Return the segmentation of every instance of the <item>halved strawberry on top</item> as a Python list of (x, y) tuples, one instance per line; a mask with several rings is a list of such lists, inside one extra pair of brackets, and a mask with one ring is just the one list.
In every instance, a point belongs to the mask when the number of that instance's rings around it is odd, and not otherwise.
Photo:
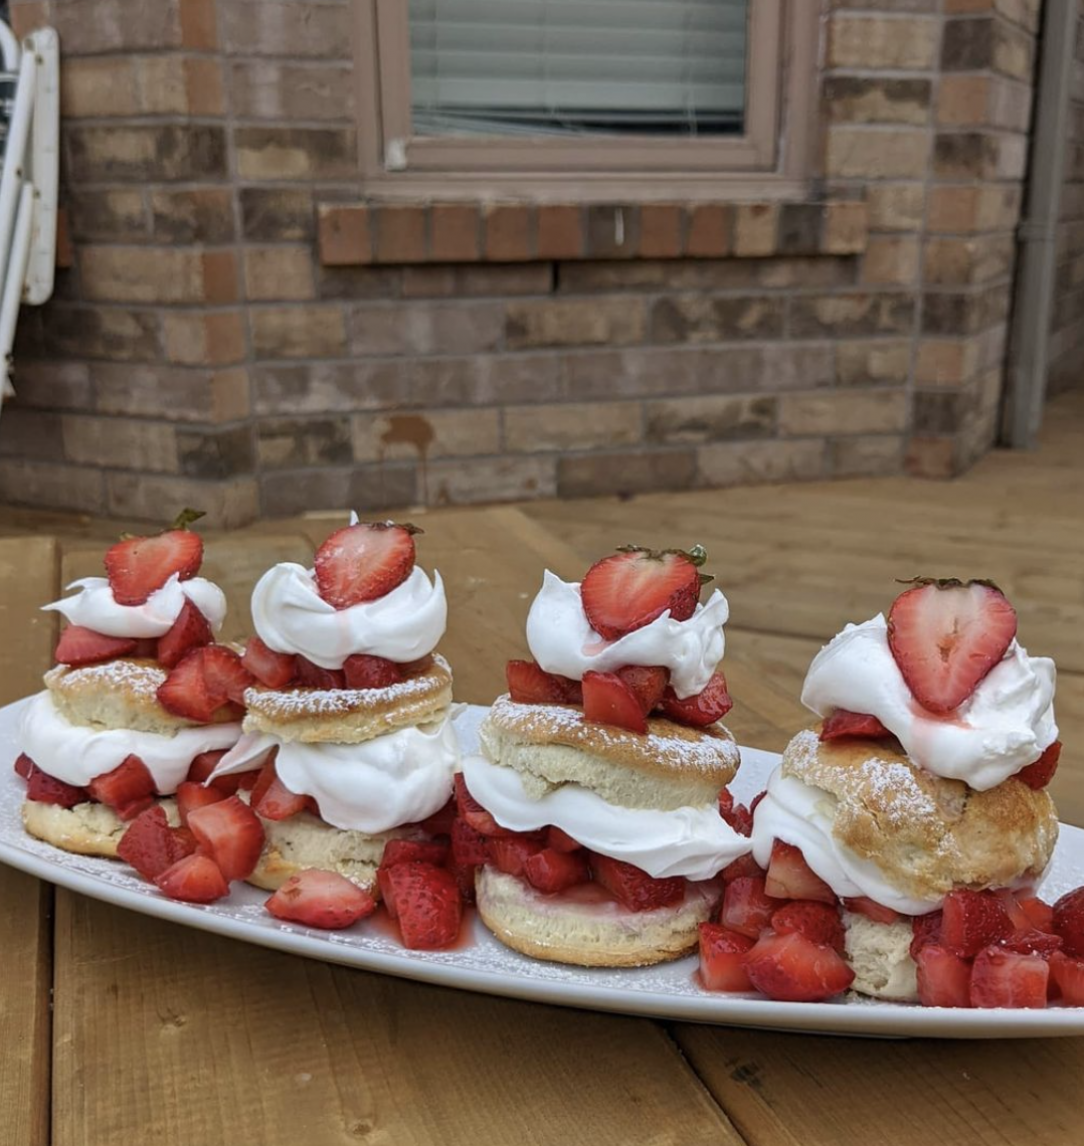
[(315, 555), (314, 571), (318, 592), (322, 598), (338, 610), (383, 597), (407, 579), (415, 565), (415, 544), (412, 535), (422, 532), (412, 525), (389, 522), (360, 523), (342, 528), (331, 535), (320, 547)]
[[(107, 550), (104, 560), (108, 579), (115, 600), (121, 605), (141, 605), (175, 574), (180, 580), (190, 579), (198, 573), (203, 557), (203, 542), (199, 535), (184, 528), (175, 528), (156, 535), (125, 538)], [(195, 520), (189, 513), (184, 520)]]
[(134, 653), (137, 646), (136, 639), (109, 636), (79, 625), (69, 625), (62, 632), (54, 654), (55, 662), (74, 668), (103, 662)]
[(584, 703), (581, 682), (560, 675), (546, 672), (533, 661), (511, 660), (506, 663), (506, 680), (511, 698), (515, 703), (578, 705)]

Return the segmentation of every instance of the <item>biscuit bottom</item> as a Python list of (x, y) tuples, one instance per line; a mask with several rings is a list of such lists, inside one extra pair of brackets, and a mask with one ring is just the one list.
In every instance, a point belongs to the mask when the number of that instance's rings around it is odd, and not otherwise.
[(640, 912), (626, 910), (591, 883), (554, 896), (541, 893), (520, 879), (486, 865), (478, 870), (475, 886), (478, 911), (483, 921), (501, 942), (515, 950), (538, 959), (582, 966), (627, 967), (644, 966), (676, 959), (693, 952), (698, 947), (698, 924), (707, 921), (722, 893), (717, 881), (689, 882), (684, 899), (676, 905)]
[(846, 957), (856, 975), (851, 989), (861, 994), (899, 1002), (918, 1002), (916, 966), (909, 952), (914, 930), (909, 916), (891, 923), (879, 923), (857, 913), (844, 911), (842, 916), (845, 928)]
[[(76, 854), (116, 859), (118, 845), (129, 823), (121, 819), (112, 808), (98, 802), (84, 802), (69, 809), (55, 804), (26, 799), (21, 810), (23, 824), (29, 834), (60, 849)], [(157, 801), (166, 811), (167, 819), (171, 826), (178, 826), (180, 822), (175, 800), (168, 798)]]

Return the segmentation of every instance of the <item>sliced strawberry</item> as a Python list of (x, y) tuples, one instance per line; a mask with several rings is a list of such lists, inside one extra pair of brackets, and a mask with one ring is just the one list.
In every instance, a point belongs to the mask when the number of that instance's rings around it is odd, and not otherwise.
[(315, 555), (314, 570), (318, 592), (323, 599), (338, 609), (383, 597), (407, 579), (415, 565), (415, 545), (412, 534), (419, 532), (414, 526), (385, 523), (360, 523), (336, 531), (321, 546)]
[(489, 843), (490, 862), (499, 870), (508, 874), (519, 877), (524, 875), (527, 861), (531, 856), (542, 850), (542, 845), (534, 841), (518, 837), (492, 838)]
[(146, 809), (129, 824), (118, 844), (117, 855), (137, 871), (144, 879), (151, 881), (191, 852), (185, 840), (177, 835), (169, 826), (164, 809), (157, 804)]
[[(524, 874), (529, 883), (538, 890), (548, 894), (559, 893), (570, 887), (587, 882), (591, 879), (585, 851), (570, 852), (560, 851), (550, 848), (544, 848), (528, 856), (524, 864)], [(499, 846), (500, 841), (495, 841), (494, 847)]]
[(772, 898), (815, 900), (834, 905), (837, 898), (827, 883), (815, 874), (806, 862), (799, 848), (777, 839), (773, 842), (771, 856), (766, 877), (766, 894)]
[(1050, 976), (1059, 989), (1063, 1002), (1072, 1006), (1084, 1006), (1084, 959), (1067, 955), (1062, 951), (1056, 951), (1049, 958)]
[[(746, 877), (763, 879), (766, 873), (757, 863), (751, 854), (747, 854), (740, 857), (724, 868), (721, 874), (724, 882), (729, 883), (738, 878)], [(773, 906), (778, 907), (778, 903)]]
[(616, 674), (588, 671), (582, 677), (584, 718), (591, 722), (612, 725), (640, 734), (647, 733), (647, 722), (639, 701), (632, 689)]
[(993, 893), (1002, 905), (1009, 919), (1012, 928), (1018, 930), (1031, 928), (1032, 924), (1030, 918), (1020, 905), (1013, 891), (1007, 888), (995, 889)]
[(128, 755), (119, 766), (108, 773), (94, 778), (87, 786), (88, 791), (94, 799), (113, 808), (122, 819), (132, 819), (152, 803), (156, 790), (154, 779), (144, 763), (138, 756)]
[(141, 605), (174, 575), (185, 581), (197, 575), (203, 556), (203, 542), (199, 535), (184, 528), (164, 532), (155, 536), (127, 538), (112, 546), (105, 554), (105, 567), (114, 598), (121, 605)]
[[(274, 765), (274, 759), (270, 757), (260, 770), (256, 780), (250, 791), (250, 806), (255, 806), (274, 782), (277, 774)], [(274, 753), (277, 755), (277, 748)]]
[(479, 865), (458, 864), (453, 857), (448, 860), (447, 869), (452, 875), (456, 883), (460, 896), (464, 903), (473, 904), (475, 900), (475, 880)]
[(254, 679), (244, 667), (239, 656), (233, 650), (221, 645), (213, 645), (196, 652), (202, 659), (202, 668), (210, 695), (215, 699), (221, 698), (220, 705), (229, 701), (243, 706), (245, 690), (253, 685)]
[(977, 953), (973, 962), (970, 985), (970, 1001), (974, 1008), (1045, 1008), (1047, 1004), (1049, 967), (1045, 959), (1036, 955), (1021, 954), (996, 946), (988, 946)]
[(942, 914), (939, 910), (919, 916), (912, 917), (912, 940), (909, 950), (912, 959), (917, 960), (917, 953), (929, 944), (940, 944)]
[(546, 846), (560, 852), (574, 852), (583, 847), (579, 843), (561, 829), (551, 825), (546, 830)]
[(719, 921), (723, 926), (755, 939), (770, 926), (772, 917), (780, 907), (779, 900), (768, 896), (765, 891), (765, 878), (754, 876), (739, 876), (727, 882)]
[(719, 805), (722, 817), (737, 834), (748, 837), (752, 834), (754, 813), (757, 806), (767, 793), (762, 792), (753, 799), (748, 807), (742, 804), (734, 804), (732, 797), (726, 792), (726, 800), (720, 792)]
[(1031, 927), (1013, 930), (1007, 937), (1000, 940), (998, 945), (1008, 950), (1026, 954), (1035, 954), (1046, 958), (1063, 947), (1062, 937)]
[(178, 786), (175, 796), (182, 825), (187, 827), (189, 814), (194, 810), (217, 803), (227, 798), (226, 793), (212, 786), (208, 786), (192, 781), (186, 781)]
[(913, 957), (916, 963), (917, 988), (920, 1001), (924, 1006), (967, 1008), (972, 1006), (970, 995), (971, 963), (937, 943), (930, 943), (923, 946)]
[(211, 643), (213, 639), (213, 632), (207, 619), (191, 601), (186, 599), (181, 611), (173, 625), (158, 641), (156, 655), (159, 664), (167, 668), (173, 668), (191, 650)]
[(1037, 897), (1023, 897), (1017, 900), (1019, 907), (1027, 918), (1031, 926), (1048, 933), (1054, 933), (1053, 914), (1053, 907)]
[(328, 670), (316, 665), (307, 659), (299, 655), (296, 659), (296, 683), (301, 687), (317, 689), (326, 691), (346, 689), (346, 680), (344, 670)]
[(992, 892), (978, 892), (966, 889), (957, 889), (947, 894), (942, 909), (941, 944), (962, 957), (973, 957), (982, 949), (1008, 936), (1014, 928), (1004, 907)]
[(276, 776), (261, 791), (258, 799), (251, 799), (250, 805), (260, 817), (273, 821), (283, 821), (306, 810), (309, 798), (307, 795), (294, 793)]
[(362, 654), (356, 654), (347, 658), (343, 665), (343, 670), (346, 687), (352, 689), (373, 689), (389, 687), (400, 682), (405, 678), (399, 665), (385, 658)]
[(878, 739), (892, 736), (891, 732), (875, 717), (871, 715), (851, 712), (843, 709), (837, 709), (823, 722), (819, 737), (821, 741), (849, 738), (867, 738)]
[(729, 823), (733, 814), (734, 806), (734, 800), (732, 795), (727, 788), (723, 788), (720, 792), (718, 798), (718, 804), (720, 816)]
[(205, 855), (197, 853), (186, 856), (154, 878), (154, 882), (163, 893), (171, 898), (187, 902), (204, 904), (213, 902), (226, 896), (230, 890), (227, 881), (213, 859)]
[(744, 955), (754, 946), (754, 940), (745, 935), (712, 923), (700, 923), (699, 928), (699, 968), (701, 980), (707, 990), (739, 992), (754, 990), (744, 965)]
[(1017, 616), (1012, 606), (993, 584), (979, 581), (916, 579), (916, 586), (900, 595), (891, 606), (887, 622), (889, 648), (916, 701), (932, 713), (951, 712), (970, 696), (991, 669), (1001, 660), (1017, 632)]
[(702, 691), (694, 696), (679, 700), (671, 687), (666, 688), (661, 704), (662, 712), (672, 721), (694, 727), (704, 727), (721, 719), (733, 706), (723, 672), (716, 671)]
[(488, 838), (470, 825), (466, 820), (459, 818), (452, 824), (451, 839), (451, 850), (454, 863), (459, 866), (479, 866), (489, 861)]
[(36, 770), (36, 766), (31, 758), (24, 753), (20, 753), (13, 765), (15, 773), (25, 780), (29, 780), (32, 773)]
[(194, 757), (186, 777), (188, 781), (204, 784), (210, 781), (210, 786), (226, 794), (233, 794), (248, 783), (254, 782), (256, 769), (253, 773), (247, 772), (226, 774), (210, 780), (210, 776), (228, 750), (212, 750)]
[(279, 919), (328, 930), (342, 930), (376, 911), (376, 901), (370, 893), (338, 873), (317, 869), (306, 869), (288, 878), (266, 901), (265, 906), (269, 913)]
[(698, 546), (690, 552), (674, 551), (657, 552), (639, 547), (628, 546), (594, 564), (585, 576), (581, 585), (581, 597), (584, 611), (592, 628), (606, 640), (613, 640), (647, 625), (668, 610), (673, 621), (683, 621), (692, 616), (698, 602), (702, 583), (699, 567), (706, 559), (706, 553)]
[(134, 641), (135, 646), (130, 655), (134, 659), (157, 660), (158, 638), (139, 638)]
[(629, 910), (637, 912), (675, 904), (681, 901), (685, 894), (686, 882), (682, 877), (656, 879), (631, 864), (595, 853), (590, 853), (589, 862), (594, 879)]
[(457, 773), (454, 778), (456, 799), (460, 817), (476, 831), (487, 837), (508, 837), (516, 834), (499, 826), (490, 813), (483, 808), (470, 794), (462, 773)]
[(660, 704), (669, 683), (670, 671), (664, 667), (631, 665), (617, 669), (617, 674), (632, 691), (637, 698), (644, 714), (648, 715)]
[(239, 656), (229, 648), (219, 645), (211, 645), (190, 651), (171, 671), (157, 691), (158, 702), (168, 711), (176, 715), (202, 723), (212, 722), (218, 710), (230, 703), (243, 704), (244, 690), (253, 684), (253, 679), (244, 667)]
[(83, 626), (69, 625), (63, 630), (54, 654), (56, 663), (76, 667), (103, 662), (132, 653), (137, 649), (135, 639), (103, 635)]
[(389, 867), (402, 863), (421, 861), (443, 866), (449, 857), (449, 845), (441, 843), (393, 839), (386, 843), (380, 866)]
[(511, 699), (517, 703), (532, 704), (554, 704), (579, 705), (583, 703), (583, 694), (580, 682), (560, 675), (546, 672), (533, 661), (511, 660), (506, 663), (506, 679)]
[(1063, 938), (1065, 953), (1076, 957), (1084, 957), (1084, 886), (1065, 894), (1056, 901), (1052, 910), (1052, 926), (1055, 933)]
[(294, 679), (297, 670), (296, 657), (290, 654), (280, 653), (271, 649), (257, 636), (251, 636), (247, 642), (242, 659), (242, 663), (247, 671), (260, 683), (271, 689), (280, 689), (287, 685)]
[(254, 870), (264, 843), (264, 831), (259, 816), (236, 795), (192, 811), (188, 816), (187, 825), (195, 836), (201, 848), (210, 854), (227, 880), (244, 879)]
[(777, 1000), (815, 1002), (832, 998), (848, 988), (854, 980), (854, 972), (842, 958), (830, 947), (814, 943), (798, 932), (780, 935), (767, 932), (744, 956), (745, 969), (754, 986), (768, 997)]
[(27, 777), (27, 798), (38, 803), (54, 804), (66, 808), (71, 808), (81, 803), (87, 802), (91, 797), (86, 789), (72, 785), (50, 776), (31, 764), (31, 769)]
[(841, 901), (845, 909), (854, 913), (860, 914), (873, 921), (884, 924), (890, 924), (898, 921), (902, 918), (900, 913), (867, 897), (846, 897)]
[(457, 807), (453, 796), (443, 807), (417, 824), (419, 828), (431, 835), (450, 835), (453, 823), (457, 815)]
[(1037, 761), (1025, 767), (1015, 774), (1015, 778), (1033, 789), (1038, 790), (1047, 786), (1055, 774), (1059, 761), (1062, 746), (1060, 740), (1056, 740), (1045, 749)]
[(450, 946), (458, 938), (462, 915), (462, 902), (454, 875), (446, 869), (424, 862), (407, 862), (384, 870), (380, 888), (387, 886), (399, 926), (403, 944), (409, 949), (438, 949)]
[(845, 948), (845, 932), (838, 908), (818, 901), (801, 900), (788, 903), (776, 910), (771, 918), (770, 928), (779, 935), (798, 931), (812, 942), (829, 946), (842, 953)]

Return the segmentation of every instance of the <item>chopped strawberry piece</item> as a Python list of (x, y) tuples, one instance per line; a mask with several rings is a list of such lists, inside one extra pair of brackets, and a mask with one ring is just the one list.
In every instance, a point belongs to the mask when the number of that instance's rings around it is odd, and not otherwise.
[(966, 889), (957, 889), (947, 894), (942, 909), (941, 944), (963, 957), (973, 957), (982, 949), (1008, 936), (1014, 928), (1004, 907), (992, 892), (978, 892)]
[(647, 625), (668, 610), (672, 620), (683, 621), (692, 616), (698, 602), (702, 582), (698, 567), (706, 560), (706, 554), (699, 546), (690, 552), (674, 551), (655, 552), (644, 548), (630, 546), (592, 565), (581, 583), (581, 598), (584, 611), (592, 628), (606, 640), (613, 640)]
[(1084, 1007), (1084, 959), (1067, 955), (1061, 950), (1050, 955), (1049, 964), (1051, 978), (1060, 990), (1061, 999), (1068, 1005)]
[(867, 738), (878, 739), (892, 736), (891, 732), (875, 717), (871, 715), (851, 712), (843, 709), (837, 709), (823, 722), (819, 737), (820, 741), (848, 738)]
[(88, 791), (94, 799), (113, 808), (122, 819), (133, 819), (152, 802), (156, 789), (154, 779), (144, 763), (138, 756), (128, 755), (119, 766), (108, 773), (94, 778), (87, 786)]
[(1084, 957), (1084, 886), (1065, 894), (1056, 901), (1052, 910), (1052, 926), (1055, 933), (1064, 939), (1064, 952), (1075, 957)]
[(29, 780), (32, 773), (36, 770), (36, 766), (30, 757), (22, 752), (16, 759), (14, 763), (14, 769), (15, 773), (25, 780)]
[(133, 652), (137, 646), (134, 639), (104, 635), (83, 626), (69, 625), (63, 631), (55, 651), (55, 659), (57, 663), (77, 667), (107, 661)]
[(70, 808), (87, 801), (91, 798), (86, 789), (72, 785), (50, 776), (31, 764), (31, 770), (27, 778), (27, 798), (38, 803), (54, 804), (66, 808)]
[(191, 579), (198, 572), (203, 556), (203, 542), (198, 534), (182, 529), (165, 531), (155, 536), (126, 538), (106, 551), (104, 562), (109, 583), (117, 603), (123, 605), (141, 605), (175, 574), (181, 580)]
[(699, 928), (699, 968), (701, 980), (707, 990), (741, 992), (754, 990), (744, 965), (744, 955), (754, 946), (754, 940), (745, 935), (712, 923), (700, 923)]
[(401, 863), (422, 861), (441, 866), (446, 863), (450, 850), (447, 844), (428, 841), (416, 841), (400, 839), (393, 839), (386, 843), (380, 866), (391, 867)]
[(862, 915), (875, 922), (886, 924), (897, 922), (901, 917), (900, 913), (867, 897), (847, 897), (842, 899), (842, 903), (845, 909), (854, 913)]
[(919, 916), (912, 917), (912, 940), (909, 951), (912, 959), (917, 960), (917, 953), (927, 945), (940, 944), (942, 913), (938, 910)]
[(579, 705), (583, 703), (581, 682), (559, 675), (546, 672), (533, 661), (511, 660), (506, 663), (506, 680), (511, 698), (515, 703)]
[(777, 839), (773, 842), (771, 856), (766, 877), (766, 894), (772, 898), (815, 900), (834, 905), (837, 900), (829, 885), (812, 871), (799, 848)]
[(527, 861), (532, 855), (542, 850), (542, 845), (534, 841), (518, 837), (491, 838), (489, 845), (490, 861), (498, 870), (517, 877), (524, 875)]
[(644, 714), (647, 715), (660, 705), (669, 683), (670, 673), (665, 667), (630, 665), (618, 669), (617, 674), (634, 693)]
[(721, 719), (733, 706), (723, 672), (715, 671), (700, 694), (680, 700), (671, 687), (666, 688), (660, 707), (667, 717), (675, 722), (695, 727), (704, 727)]
[(516, 834), (499, 826), (490, 813), (483, 808), (470, 794), (462, 774), (458, 772), (455, 776), (455, 794), (460, 817), (476, 831), (487, 837), (508, 837)]
[(1010, 935), (1000, 940), (998, 945), (1012, 951), (1049, 957), (1052, 953), (1061, 949), (1063, 945), (1063, 941), (1060, 936), (1054, 935), (1035, 928), (1028, 927), (1014, 930)]
[(479, 866), (489, 861), (488, 838), (462, 819), (456, 819), (452, 825), (451, 838), (451, 850), (454, 863), (459, 866)]
[[(561, 851), (551, 848), (543, 848), (528, 856), (524, 864), (524, 874), (531, 885), (544, 893), (558, 893), (576, 885), (588, 882), (591, 876), (585, 854), (582, 850), (574, 852)], [(494, 841), (494, 851), (500, 845), (500, 841)]]
[(724, 787), (720, 792), (718, 798), (718, 804), (720, 816), (729, 823), (734, 810), (734, 800), (732, 794)]
[(343, 670), (346, 687), (352, 689), (370, 689), (387, 688), (402, 681), (405, 677), (399, 665), (384, 658), (362, 654), (356, 654), (347, 658), (343, 665)]
[(582, 683), (584, 716), (587, 721), (617, 726), (635, 733), (645, 734), (648, 728), (645, 716), (637, 696), (627, 684), (615, 673), (585, 672)]
[(168, 669), (177, 665), (190, 650), (210, 644), (213, 639), (213, 632), (207, 619), (191, 601), (186, 599), (181, 611), (173, 625), (158, 641), (156, 655), (159, 664)]
[(130, 655), (131, 658), (136, 659), (157, 660), (158, 638), (139, 638), (134, 641), (135, 646)]
[(887, 621), (888, 643), (894, 658), (916, 701), (932, 713), (952, 712), (973, 693), (976, 687), (1002, 658), (1017, 632), (1017, 617), (1014, 609), (997, 587), (978, 581), (916, 579), (916, 587), (903, 592), (893, 603)]
[(210, 786), (226, 794), (233, 794), (245, 785), (246, 781), (254, 782), (255, 776), (247, 772), (226, 774), (210, 780), (211, 775), (228, 750), (212, 750), (198, 755), (194, 757), (186, 777), (188, 781), (204, 784), (210, 781)]
[(748, 837), (752, 834), (753, 818), (753, 811), (756, 805), (765, 793), (761, 793), (753, 802), (751, 808), (741, 804), (735, 804), (732, 795), (724, 788), (719, 794), (719, 805), (720, 815), (737, 834)]
[(361, 523), (343, 528), (332, 534), (317, 551), (314, 562), (315, 579), (320, 596), (338, 610), (383, 597), (407, 579), (415, 565), (415, 545), (412, 534), (419, 532), (414, 526), (385, 523)]
[(266, 901), (265, 906), (269, 913), (279, 919), (328, 930), (342, 930), (376, 911), (376, 901), (370, 893), (340, 874), (318, 869), (306, 869), (288, 878)]
[[(746, 877), (763, 879), (766, 873), (757, 863), (752, 854), (747, 854), (740, 857), (724, 868), (721, 874), (724, 882), (729, 883), (738, 878)], [(778, 907), (778, 903), (773, 906)]]
[(252, 677), (244, 667), (239, 656), (233, 650), (221, 645), (213, 645), (197, 651), (202, 658), (202, 666), (209, 693), (214, 698), (222, 698), (222, 704), (227, 700), (239, 705), (244, 705), (244, 693), (254, 682)]
[(179, 815), (182, 825), (187, 826), (189, 814), (194, 810), (223, 801), (227, 794), (213, 786), (208, 786), (192, 781), (186, 781), (179, 785), (175, 795)]
[(260, 817), (273, 821), (283, 821), (305, 810), (309, 799), (307, 795), (294, 793), (278, 778), (276, 774), (268, 785), (263, 788), (258, 799), (252, 799), (250, 805)]
[(997, 946), (988, 946), (977, 953), (973, 962), (970, 986), (970, 1001), (974, 1008), (1045, 1008), (1047, 1004), (1049, 967), (1045, 959), (1037, 955), (1022, 954)]
[(457, 815), (457, 807), (453, 796), (436, 812), (418, 823), (419, 828), (431, 835), (450, 835), (453, 823)]
[(169, 826), (164, 809), (157, 804), (146, 809), (129, 824), (118, 844), (117, 855), (137, 871), (144, 879), (151, 881), (192, 851), (183, 837), (179, 837)]
[(380, 883), (390, 910), (393, 903), (403, 943), (409, 949), (438, 949), (450, 946), (458, 937), (462, 915), (462, 902), (454, 875), (446, 869), (424, 862), (408, 862), (384, 869)]
[(253, 679), (244, 667), (239, 656), (229, 648), (219, 645), (210, 645), (192, 650), (171, 671), (157, 691), (158, 702), (172, 714), (203, 723), (211, 722), (219, 710), (230, 703), (243, 704), (244, 690), (253, 684)]
[(589, 862), (594, 879), (629, 910), (637, 912), (675, 904), (681, 901), (685, 894), (686, 882), (682, 877), (675, 877), (656, 879), (631, 864), (595, 853), (590, 853)]
[[(250, 806), (255, 807), (277, 777), (274, 765), (274, 760), (272, 756), (261, 768), (254, 784), (250, 790)], [(277, 749), (274, 754), (277, 755)]]
[(761, 993), (775, 1000), (814, 1002), (832, 998), (848, 988), (854, 980), (854, 972), (842, 958), (830, 947), (812, 942), (798, 931), (779, 936), (768, 931), (744, 956), (745, 969), (752, 983)]
[(1018, 906), (1027, 918), (1031, 926), (1039, 930), (1054, 934), (1053, 917), (1053, 907), (1037, 897), (1025, 897), (1018, 900)]
[(1033, 789), (1038, 790), (1047, 786), (1055, 774), (1059, 761), (1062, 744), (1059, 740), (1055, 740), (1042, 754), (1037, 761), (1025, 767), (1015, 774), (1015, 778)]
[(244, 879), (254, 871), (264, 843), (264, 829), (256, 812), (235, 795), (190, 812), (187, 823), (201, 847), (210, 854), (227, 880)]
[(296, 662), (296, 682), (300, 687), (318, 689), (326, 691), (346, 689), (346, 684), (345, 672), (341, 670), (328, 670), (316, 665), (300, 655), (295, 658)]
[(557, 826), (550, 825), (546, 830), (546, 846), (560, 852), (575, 852), (583, 846)]
[(993, 892), (1005, 910), (1013, 929), (1027, 929), (1032, 926), (1030, 918), (1020, 905), (1013, 891), (1006, 888), (993, 890)]
[(726, 927), (755, 939), (770, 926), (772, 917), (780, 907), (779, 900), (768, 896), (765, 891), (765, 878), (754, 876), (740, 876), (727, 881), (719, 922)]
[(257, 636), (251, 636), (247, 642), (242, 659), (242, 664), (258, 683), (272, 689), (280, 689), (287, 685), (294, 679), (297, 669), (297, 663), (294, 655), (274, 651)]
[(776, 910), (771, 918), (770, 928), (779, 935), (798, 931), (812, 942), (829, 946), (842, 953), (845, 948), (845, 932), (838, 908), (818, 901), (801, 900), (788, 903)]
[(913, 956), (916, 963), (917, 988), (920, 1001), (924, 1006), (967, 1008), (972, 1006), (970, 995), (971, 963), (937, 943), (932, 942), (923, 946)]
[(178, 861), (154, 878), (154, 882), (163, 893), (171, 898), (187, 902), (204, 904), (213, 902), (226, 896), (230, 890), (227, 881), (212, 858), (199, 853), (189, 855)]

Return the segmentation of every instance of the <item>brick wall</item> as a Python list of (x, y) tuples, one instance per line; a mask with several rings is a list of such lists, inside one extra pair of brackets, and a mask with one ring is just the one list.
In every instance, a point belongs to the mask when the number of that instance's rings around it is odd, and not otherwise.
[(65, 188), (74, 255), (49, 306), (22, 314), (16, 360), (17, 399), (0, 423), (0, 493), (12, 501), (150, 518), (169, 517), (178, 503), (203, 505), (219, 524), (331, 505), (367, 508), (618, 492), (911, 471), (937, 477), (960, 471), (993, 442), (1024, 161), (1038, 0), (825, 0), (821, 178), (811, 203), (528, 208), (514, 204), (359, 205), (348, 0), (13, 0), (17, 31), (49, 21), (62, 36)]

